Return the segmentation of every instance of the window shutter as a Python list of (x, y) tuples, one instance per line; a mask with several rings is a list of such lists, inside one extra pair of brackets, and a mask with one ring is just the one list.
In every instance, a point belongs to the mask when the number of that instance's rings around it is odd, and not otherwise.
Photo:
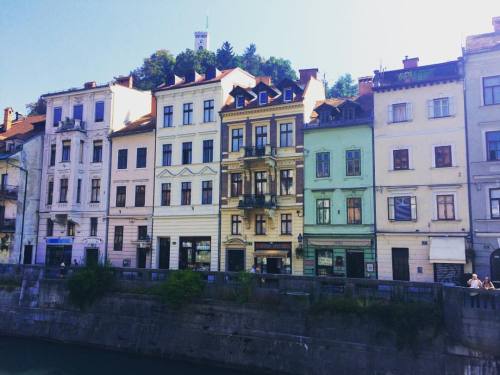
[(413, 196), (411, 198), (411, 216), (412, 220), (417, 220), (417, 207), (416, 198), (417, 197)]
[(413, 119), (412, 114), (412, 103), (406, 103), (407, 120), (410, 121)]
[(393, 106), (391, 105), (388, 106), (388, 111), (387, 122), (389, 123), (393, 123)]
[(455, 105), (453, 96), (448, 98), (449, 102), (449, 114), (450, 116), (454, 116), (455, 114)]
[(427, 103), (428, 114), (428, 118), (430, 119), (435, 117), (434, 110), (434, 101), (432, 100), (428, 100)]
[(394, 198), (392, 197), (388, 197), (388, 219), (390, 220), (394, 220)]

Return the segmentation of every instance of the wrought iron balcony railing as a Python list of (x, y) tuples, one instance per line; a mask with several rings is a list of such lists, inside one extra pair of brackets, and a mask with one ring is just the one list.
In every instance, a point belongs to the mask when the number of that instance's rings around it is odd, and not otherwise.
[(240, 199), (238, 206), (240, 208), (246, 209), (259, 208), (276, 208), (277, 202), (276, 195), (267, 194), (265, 195), (243, 195)]
[(258, 157), (271, 156), (275, 156), (276, 154), (276, 147), (270, 146), (271, 145), (268, 145), (264, 146), (256, 146), (244, 147), (244, 156), (247, 157)]
[(57, 129), (56, 132), (61, 132), (70, 131), (74, 130), (85, 131), (85, 122), (81, 120), (77, 119), (71, 119), (67, 118), (64, 121), (60, 121)]
[(9, 199), (16, 200), (18, 196), (18, 186), (14, 185), (9, 185), (3, 184), (5, 185), (0, 184), (0, 199)]
[(2, 219), (4, 220), (0, 219), (0, 232), (15, 232), (16, 220), (17, 219), (9, 219), (6, 218)]

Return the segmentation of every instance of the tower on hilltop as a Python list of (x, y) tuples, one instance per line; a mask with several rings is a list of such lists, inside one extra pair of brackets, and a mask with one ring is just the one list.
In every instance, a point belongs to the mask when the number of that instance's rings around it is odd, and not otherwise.
[(206, 22), (206, 30), (204, 31), (198, 31), (194, 33), (195, 37), (195, 41), (194, 50), (196, 51), (205, 49), (206, 50), (210, 49), (209, 48), (209, 43), (208, 22), (208, 17), (207, 15)]

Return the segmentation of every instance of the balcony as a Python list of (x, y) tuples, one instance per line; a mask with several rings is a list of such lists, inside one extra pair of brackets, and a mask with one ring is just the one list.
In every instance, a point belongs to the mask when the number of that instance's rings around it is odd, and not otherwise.
[(265, 194), (267, 195), (243, 195), (240, 199), (238, 206), (238, 208), (243, 209), (254, 209), (261, 208), (272, 209), (277, 207), (277, 200), (276, 195)]
[(246, 158), (267, 157), (275, 157), (276, 155), (276, 147), (273, 147), (269, 145), (265, 145), (267, 146), (256, 146), (244, 147), (244, 157)]
[(9, 232), (15, 232), (16, 220), (17, 219), (10, 219), (4, 218), (2, 221), (0, 218), (0, 232), (4, 232), (2, 233)]
[(14, 185), (0, 185), (0, 200), (17, 200), (18, 194), (18, 186)]
[(76, 131), (80, 131), (85, 132), (85, 122), (81, 120), (77, 119), (71, 119), (67, 118), (63, 121), (60, 121), (57, 129), (56, 132)]

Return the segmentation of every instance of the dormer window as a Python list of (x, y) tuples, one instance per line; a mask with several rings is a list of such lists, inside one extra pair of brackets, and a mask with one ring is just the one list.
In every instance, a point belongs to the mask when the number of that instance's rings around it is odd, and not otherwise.
[(293, 99), (293, 92), (291, 88), (286, 88), (284, 89), (283, 100), (285, 102), (291, 102)]
[(236, 108), (243, 108), (244, 106), (244, 101), (245, 103), (244, 96), (242, 95), (237, 95), (236, 98)]
[(321, 111), (319, 114), (320, 123), (321, 122), (328, 122), (330, 120), (330, 116), (328, 111)]
[(261, 91), (258, 96), (259, 100), (259, 105), (263, 105), (268, 103), (268, 95), (266, 91)]
[(353, 120), (355, 117), (355, 109), (351, 107), (352, 108), (343, 108), (342, 111), (342, 116), (343, 120)]

